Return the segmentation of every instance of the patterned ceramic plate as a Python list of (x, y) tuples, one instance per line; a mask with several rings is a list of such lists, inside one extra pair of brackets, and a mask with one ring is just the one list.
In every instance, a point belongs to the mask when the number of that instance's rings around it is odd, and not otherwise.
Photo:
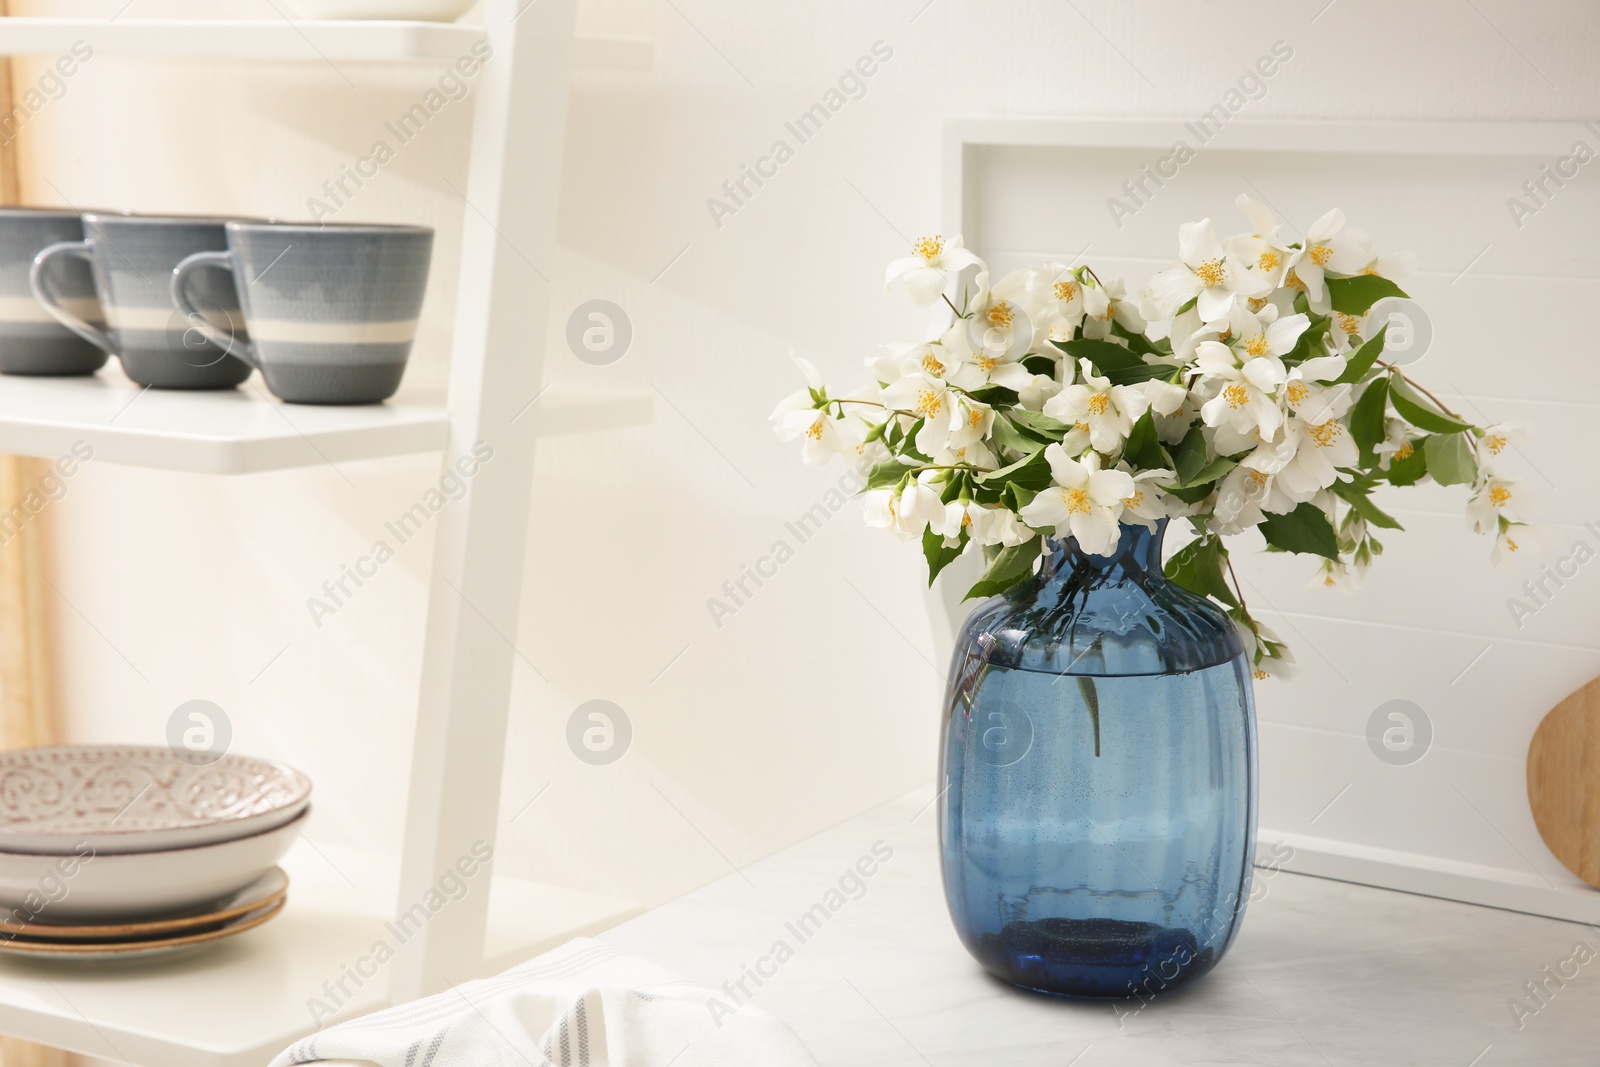
[(96, 942), (44, 942), (0, 939), (0, 954), (37, 958), (71, 958), (92, 960), (127, 959), (163, 955), (226, 938), (261, 925), (280, 913), (285, 906), (286, 898), (281, 897), (244, 915), (228, 921), (219, 927), (196, 933), (179, 933), (168, 937)]
[(186, 761), (166, 748), (112, 745), (65, 745), (0, 752), (0, 852), (65, 855), (85, 846), (105, 855), (197, 847), (261, 833), (291, 821), (309, 805), (311, 781), (284, 764), (229, 754), (205, 766)]

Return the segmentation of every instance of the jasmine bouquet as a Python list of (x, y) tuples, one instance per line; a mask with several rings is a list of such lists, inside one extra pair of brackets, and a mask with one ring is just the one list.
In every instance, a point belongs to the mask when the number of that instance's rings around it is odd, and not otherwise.
[(887, 288), (941, 313), (923, 341), (891, 345), (867, 361), (874, 381), (850, 393), (832, 394), (809, 362), (797, 359), (807, 387), (783, 401), (770, 417), (780, 438), (800, 441), (807, 464), (842, 456), (863, 465), (867, 524), (922, 543), (931, 581), (962, 552), (981, 548), (988, 566), (967, 597), (998, 595), (1031, 575), (1046, 538), (1074, 538), (1087, 553), (1113, 554), (1121, 524), (1183, 518), (1196, 535), (1165, 564), (1168, 577), (1222, 605), (1247, 636), (1258, 677), (1288, 673), (1294, 661), (1281, 640), (1248, 611), (1229, 559), (1227, 540), (1254, 527), (1269, 549), (1318, 557), (1317, 583), (1346, 588), (1383, 550), (1373, 530), (1402, 528), (1372, 500), (1377, 488), (1433, 482), (1466, 487), (1468, 524), (1476, 533), (1494, 536), (1494, 558), (1519, 549), (1514, 486), (1493, 472), (1494, 459), (1522, 436), (1514, 424), (1479, 426), (1459, 415), (1385, 356), (1388, 317), (1379, 302), (1407, 298), (1398, 283), (1415, 264), (1409, 255), (1384, 255), (1336, 209), (1316, 220), (1302, 239), (1290, 240), (1267, 208), (1241, 195), (1251, 231), (1220, 240), (1209, 218), (1180, 226), (1178, 261), (1137, 292), (1083, 264), (1043, 263), (993, 281), (986, 265), (957, 238), (925, 237), (887, 269)]

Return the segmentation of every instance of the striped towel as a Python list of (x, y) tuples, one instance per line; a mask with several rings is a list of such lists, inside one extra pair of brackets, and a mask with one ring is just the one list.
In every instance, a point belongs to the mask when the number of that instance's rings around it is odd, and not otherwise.
[(749, 1005), (718, 1020), (708, 1006), (713, 995), (656, 966), (584, 937), (495, 977), (456, 986), (447, 992), (339, 1024), (300, 1041), (274, 1058), (269, 1067), (348, 1060), (376, 1063), (382, 1067), (667, 1067), (817, 1067), (795, 1033), (776, 1018)]

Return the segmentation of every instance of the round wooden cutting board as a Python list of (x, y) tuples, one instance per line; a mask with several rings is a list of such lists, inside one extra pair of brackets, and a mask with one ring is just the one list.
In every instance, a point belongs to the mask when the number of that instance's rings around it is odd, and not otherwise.
[(1600, 677), (1563, 699), (1541, 722), (1530, 744), (1527, 766), (1527, 786), (1533, 817), (1545, 843), (1564, 866), (1589, 884), (1600, 887)]

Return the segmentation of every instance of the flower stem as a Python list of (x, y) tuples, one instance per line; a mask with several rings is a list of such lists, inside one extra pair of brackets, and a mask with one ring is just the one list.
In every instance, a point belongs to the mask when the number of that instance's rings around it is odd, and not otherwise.
[(1374, 360), (1378, 365), (1386, 368), (1399, 377), (1406, 383), (1419, 391), (1435, 404), (1443, 413), (1461, 422), (1469, 421), (1453, 411), (1442, 402), (1429, 390), (1413, 379), (1403, 373), (1396, 365), (1380, 360)]

